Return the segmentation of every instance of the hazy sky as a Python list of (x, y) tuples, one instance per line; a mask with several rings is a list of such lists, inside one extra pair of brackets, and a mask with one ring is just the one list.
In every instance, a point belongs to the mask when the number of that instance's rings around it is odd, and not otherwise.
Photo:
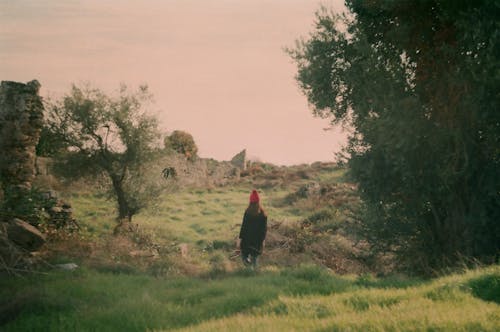
[(344, 140), (341, 130), (324, 131), (329, 121), (314, 118), (294, 78), (296, 67), (282, 48), (294, 45), (296, 39), (312, 31), (315, 11), (323, 4), (337, 11), (343, 10), (342, 0), (136, 0), (0, 0), (0, 80), (27, 81), (37, 78), (42, 85), (42, 95), (58, 95), (69, 90), (71, 84), (86, 81), (111, 93), (123, 82), (132, 87), (147, 82), (156, 99), (154, 109), (158, 111), (164, 131), (185, 130), (193, 135), (203, 157), (227, 160), (244, 148), (253, 156), (278, 164), (293, 164), (332, 160)]

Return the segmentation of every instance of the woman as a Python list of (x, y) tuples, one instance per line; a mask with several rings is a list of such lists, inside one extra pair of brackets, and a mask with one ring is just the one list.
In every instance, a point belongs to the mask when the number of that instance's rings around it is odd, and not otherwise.
[(250, 202), (244, 214), (243, 220), (239, 236), (239, 246), (241, 250), (241, 256), (245, 265), (252, 265), (253, 268), (256, 268), (257, 262), (257, 256), (262, 253), (263, 245), (266, 236), (267, 228), (267, 216), (261, 205), (259, 196), (256, 190), (253, 190), (250, 196)]

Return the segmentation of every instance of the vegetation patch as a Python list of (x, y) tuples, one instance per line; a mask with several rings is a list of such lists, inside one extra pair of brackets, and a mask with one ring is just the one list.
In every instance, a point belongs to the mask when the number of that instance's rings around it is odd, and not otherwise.
[(470, 288), (473, 295), (485, 301), (491, 301), (500, 304), (500, 274), (496, 273), (492, 273), (481, 276), (475, 279), (470, 280), (468, 284)]

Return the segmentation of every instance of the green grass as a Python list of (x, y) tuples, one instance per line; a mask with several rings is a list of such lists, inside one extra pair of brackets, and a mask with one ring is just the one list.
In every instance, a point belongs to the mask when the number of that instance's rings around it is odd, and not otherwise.
[[(176, 193), (162, 196), (158, 205), (155, 209), (141, 211), (138, 215), (134, 216), (133, 222), (154, 233), (157, 240), (164, 243), (175, 242), (186, 243), (194, 245), (201, 241), (209, 242), (218, 241), (234, 241), (238, 235), (239, 229), (252, 187), (248, 185), (243, 184), (238, 186), (215, 189), (186, 189)], [(116, 212), (114, 202), (99, 194), (75, 194), (69, 197), (74, 207), (76, 219), (93, 235), (98, 236), (111, 233), (116, 223), (115, 218)], [(272, 203), (285, 197), (288, 192), (283, 189), (261, 190), (261, 197), (264, 207), (269, 215), (269, 222), (286, 220), (293, 222), (305, 217), (308, 211), (299, 211), (289, 208), (275, 207)]]
[(416, 280), (402, 278), (382, 279), (349, 276), (343, 277), (336, 276), (319, 267), (305, 266), (293, 269), (268, 270), (257, 273), (242, 270), (213, 279), (201, 278), (156, 278), (146, 275), (102, 273), (90, 270), (82, 270), (75, 272), (52, 272), (41, 276), (35, 275), (25, 279), (3, 278), (0, 282), (0, 293), (4, 308), (8, 302), (11, 308), (7, 316), (0, 310), (1, 330), (6, 331), (134, 331), (156, 330), (169, 331), (178, 329), (190, 331), (375, 331), (496, 331), (500, 326), (500, 307), (498, 301), (498, 285), (500, 278), (500, 266), (466, 272), (430, 281)]
[(342, 182), (345, 178), (345, 173), (346, 173), (345, 169), (339, 169), (333, 168), (333, 169), (329, 171), (318, 172), (314, 178), (317, 182), (323, 183)]
[(97, 236), (104, 234), (110, 233), (116, 224), (115, 217), (116, 219), (116, 210), (114, 202), (113, 202), (104, 196), (98, 193), (91, 193), (79, 194), (77, 193), (69, 195), (68, 199), (71, 203), (74, 211), (74, 216), (83, 227), (87, 229), (88, 233)]
[(236, 236), (236, 227), (241, 221), (242, 215), (246, 205), (246, 191), (238, 191), (232, 188), (227, 190), (185, 190), (177, 193), (164, 196), (157, 210), (153, 213), (144, 212), (135, 217), (135, 221), (145, 228), (153, 229), (159, 237), (173, 238), (177, 241), (193, 244), (201, 240), (209, 241), (220, 240), (228, 240)]
[[(133, 248), (118, 253), (121, 247), (113, 247), (106, 252), (99, 252), (88, 259), (77, 257), (72, 259), (67, 255), (61, 258), (51, 258), (51, 263), (63, 263), (69, 261), (97, 267), (101, 270), (137, 270), (137, 262), (142, 267), (138, 269), (156, 275), (197, 274), (215, 271), (232, 271), (238, 266), (239, 261), (233, 258), (236, 240), (238, 236), (244, 211), (247, 206), (252, 186), (247, 183), (213, 189), (207, 188), (184, 189), (175, 193), (163, 195), (155, 208), (143, 210), (133, 218), (133, 222), (139, 225), (141, 232), (149, 237), (160, 251), (161, 258), (154, 262), (139, 262), (128, 257)], [(72, 202), (75, 217), (82, 227), (84, 237), (100, 243), (100, 248), (105, 247), (110, 241), (115, 225), (116, 208), (114, 202), (97, 193), (71, 193), (68, 198)], [(277, 206), (273, 203), (282, 200), (288, 193), (287, 189), (281, 188), (261, 190), (262, 202), (269, 215), (269, 224), (285, 221), (292, 224), (303, 219), (310, 211), (295, 211), (287, 207)], [(187, 245), (188, 257), (179, 257), (181, 245)], [(117, 257), (109, 259), (110, 254)], [(108, 263), (114, 266), (105, 267)]]
[[(276, 262), (292, 256), (276, 256), (268, 266), (264, 255), (262, 270), (257, 273), (237, 268), (239, 264), (229, 258), (252, 187), (251, 182), (243, 182), (236, 185), (212, 189), (206, 188), (186, 189), (162, 197), (156, 208), (142, 211), (132, 220), (159, 245), (161, 257), (141, 267), (127, 256), (128, 252), (99, 252), (101, 260), (85, 267), (85, 260), (75, 260), (84, 267), (74, 272), (52, 271), (23, 278), (3, 277), (0, 281), (0, 330), (5, 331), (239, 331), (500, 331), (500, 265), (469, 271), (429, 281), (402, 277), (376, 278), (367, 274), (359, 276), (338, 276), (318, 266), (304, 265), (294, 268), (284, 268), (295, 264), (287, 261), (280, 265)], [(268, 213), (270, 223), (281, 222), (290, 225), (307, 219), (319, 229), (336, 227), (331, 220), (341, 223), (345, 218), (342, 209), (318, 208), (305, 201), (291, 205), (285, 203), (285, 197), (304, 184), (313, 181), (342, 182), (345, 174), (344, 170), (332, 169), (315, 173), (311, 179), (300, 179), (287, 185), (261, 189), (262, 202)], [(116, 212), (114, 202), (100, 194), (88, 192), (68, 194), (75, 216), (84, 229), (83, 236), (102, 244), (111, 241)], [(178, 251), (180, 242), (189, 245), (189, 256), (183, 259)], [(62, 254), (51, 263), (65, 263), (66, 255)], [(196, 273), (188, 273), (193, 266), (197, 268)]]

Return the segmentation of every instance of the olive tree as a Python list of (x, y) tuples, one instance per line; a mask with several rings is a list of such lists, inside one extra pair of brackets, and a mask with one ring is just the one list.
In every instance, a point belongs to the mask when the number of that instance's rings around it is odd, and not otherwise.
[(73, 175), (83, 175), (91, 172), (104, 174), (109, 180), (110, 188), (118, 207), (118, 222), (130, 221), (134, 215), (156, 197), (161, 189), (157, 184), (157, 179), (152, 179), (146, 166), (154, 152), (154, 145), (159, 136), (155, 117), (149, 115), (145, 108), (152, 98), (146, 86), (142, 86), (136, 91), (129, 91), (126, 86), (121, 86), (117, 96), (109, 96), (100, 90), (87, 85), (79, 86), (73, 85), (69, 93), (59, 100), (47, 103), (47, 127), (52, 133), (52, 137), (60, 137), (67, 147), (67, 152), (59, 157), (65, 170), (73, 170)]

